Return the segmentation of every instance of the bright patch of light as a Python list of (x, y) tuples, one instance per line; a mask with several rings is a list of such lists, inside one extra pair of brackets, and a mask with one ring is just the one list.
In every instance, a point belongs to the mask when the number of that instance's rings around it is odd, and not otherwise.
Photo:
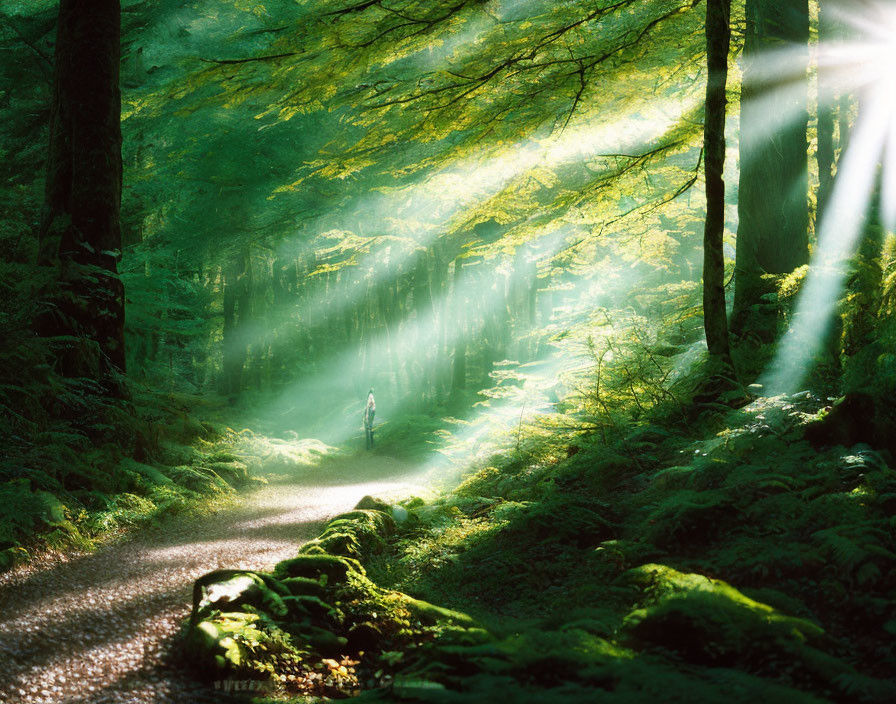
[(879, 166), (883, 163), (881, 210), (888, 228), (896, 225), (896, 72), (896, 12), (890, 7), (866, 3), (865, 14), (841, 13), (840, 17), (863, 34), (863, 41), (825, 45), (819, 47), (819, 68), (824, 71), (829, 92), (820, 94), (820, 101), (832, 100), (838, 92), (848, 92), (859, 97), (859, 113), (855, 127), (838, 165), (838, 172), (827, 209), (821, 214), (818, 242), (806, 280), (798, 298), (791, 326), (781, 342), (774, 363), (763, 382), (770, 394), (793, 392), (802, 384), (829, 331), (835, 310), (844, 288), (849, 261), (864, 231), (868, 213), (873, 204)]
[[(377, 222), (375, 229), (369, 236), (370, 243), (357, 258), (358, 269), (373, 272), (370, 281), (374, 285), (392, 275), (396, 267), (403, 265), (422, 247), (426, 247), (456, 225), (455, 219), (498, 194), (515, 180), (536, 169), (554, 169), (568, 164), (593, 160), (604, 154), (625, 152), (636, 153), (660, 139), (685, 118), (696, 106), (696, 95), (687, 100), (631, 106), (640, 115), (640, 119), (606, 123), (583, 122), (547, 139), (525, 141), (496, 150), (489, 149), (445, 168), (408, 187), (388, 189), (364, 196), (346, 217), (346, 222)], [(294, 313), (306, 327), (318, 325), (352, 307), (362, 303), (368, 294), (367, 285), (344, 286), (335, 292), (326, 292), (332, 305), (322, 307), (318, 301), (326, 284), (320, 276), (317, 289), (308, 296), (309, 303)], [(390, 247), (388, 265), (383, 260), (383, 246), (374, 240), (414, 242), (415, 247), (397, 244)], [(268, 332), (262, 322), (245, 334), (254, 339)]]

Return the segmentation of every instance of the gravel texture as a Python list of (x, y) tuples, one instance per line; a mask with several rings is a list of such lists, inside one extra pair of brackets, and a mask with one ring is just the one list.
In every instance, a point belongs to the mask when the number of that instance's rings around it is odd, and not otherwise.
[(179, 704), (229, 701), (225, 692), (195, 682), (180, 662), (176, 638), (189, 612), (194, 578), (218, 568), (270, 569), (276, 562), (294, 556), (299, 545), (317, 535), (330, 517), (351, 508), (367, 493), (393, 499), (419, 490), (410, 468), (387, 458), (367, 456), (324, 469), (307, 469), (292, 475), (274, 477), (269, 485), (244, 495), (234, 506), (205, 517), (173, 517), (158, 527), (136, 531), (127, 538), (93, 552), (40, 561), (0, 576), (0, 702), (12, 704), (175, 702)]

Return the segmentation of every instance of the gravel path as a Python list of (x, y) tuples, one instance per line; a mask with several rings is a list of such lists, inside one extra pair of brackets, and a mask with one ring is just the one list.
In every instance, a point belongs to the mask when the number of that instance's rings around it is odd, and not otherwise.
[(278, 561), (295, 555), (298, 545), (316, 536), (330, 517), (353, 507), (365, 494), (396, 498), (418, 490), (412, 468), (385, 458), (368, 456), (337, 464), (337, 469), (306, 469), (295, 475), (276, 477), (269, 485), (245, 495), (238, 504), (211, 516), (171, 519), (161, 528), (136, 532), (128, 540), (57, 562), (27, 567), (0, 577), (0, 702), (12, 704), (100, 703), (117, 704), (174, 702), (184, 704), (228, 701), (224, 693), (195, 683), (179, 664), (173, 642), (189, 612), (193, 579), (217, 568), (269, 569)]

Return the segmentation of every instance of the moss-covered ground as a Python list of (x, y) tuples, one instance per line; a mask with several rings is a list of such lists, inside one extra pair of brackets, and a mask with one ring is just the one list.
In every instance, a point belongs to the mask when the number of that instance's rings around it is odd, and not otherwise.
[[(87, 550), (136, 528), (185, 513), (201, 514), (219, 509), (233, 500), (236, 490), (263, 483), (265, 473), (309, 462), (327, 449), (320, 444), (278, 441), (226, 426), (220, 419), (229, 411), (220, 399), (158, 393), (136, 389), (131, 399), (100, 408), (87, 406), (81, 423), (61, 423), (59, 431), (48, 431), (17, 448), (13, 442), (0, 462), (0, 571), (48, 554)], [(111, 422), (121, 423), (98, 445), (92, 431)]]
[(216, 596), (199, 590), (190, 637), (200, 644), (198, 662), (207, 675), (262, 680), (273, 698), (358, 696), (370, 701), (525, 702), (663, 701), (668, 702), (876, 702), (896, 699), (896, 603), (896, 525), (892, 519), (896, 481), (888, 453), (863, 444), (824, 446), (833, 411), (809, 393), (755, 401), (739, 410), (703, 416), (685, 427), (640, 425), (608, 443), (581, 437), (575, 444), (505, 455), (471, 469), (458, 487), (430, 503), (414, 499), (395, 507), (372, 501), (337, 519), (293, 561), (281, 564), (273, 575), (224, 574)]

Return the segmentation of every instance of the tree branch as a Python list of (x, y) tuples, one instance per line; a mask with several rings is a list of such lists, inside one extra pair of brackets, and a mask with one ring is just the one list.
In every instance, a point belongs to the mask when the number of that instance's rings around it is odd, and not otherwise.
[(303, 52), (289, 52), (280, 54), (256, 57), (251, 57), (239, 59), (212, 59), (198, 58), (202, 62), (226, 65), (249, 63), (250, 62), (275, 60), (277, 59), (300, 55)]

